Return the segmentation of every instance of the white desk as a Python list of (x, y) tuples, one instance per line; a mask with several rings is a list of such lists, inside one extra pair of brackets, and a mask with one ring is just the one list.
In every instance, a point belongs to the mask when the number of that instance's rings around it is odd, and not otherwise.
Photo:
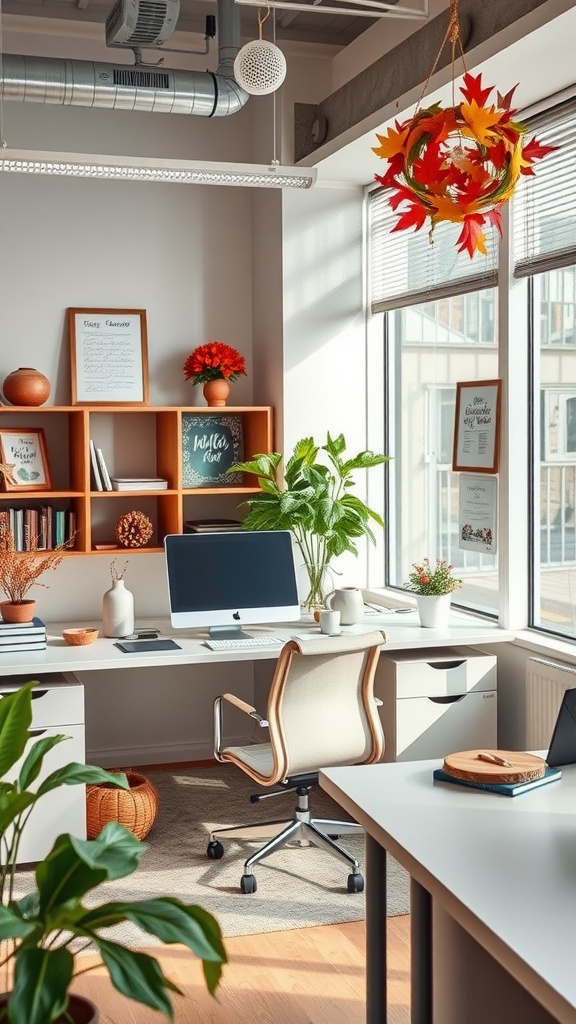
[[(319, 783), (366, 829), (367, 957), (367, 1024), (386, 1024), (385, 930), (386, 914), (385, 869), (386, 851), (396, 858), (411, 874), (412, 982), (411, 1024), (445, 1024), (459, 1018), (460, 1024), (505, 1020), (511, 1024), (538, 1024), (551, 1021), (572, 1024), (576, 1021), (575, 931), (576, 927), (576, 765), (564, 769), (561, 781), (512, 799), (505, 797), (432, 782), (432, 771), (438, 760), (323, 770)], [(452, 1009), (456, 999), (449, 990), (467, 985), (458, 968), (458, 941), (449, 946), (436, 939), (435, 916), (448, 918), (463, 939), (469, 970), (467, 1012)], [(503, 975), (504, 995), (496, 997), (491, 989), (494, 969)], [(436, 967), (446, 955), (452, 958), (436, 991)]]
[[(46, 651), (34, 653), (4, 654), (0, 655), (0, 675), (51, 672), (80, 672), (126, 668), (136, 668), (178, 665), (196, 665), (246, 661), (276, 660), (280, 649), (277, 645), (269, 648), (226, 652), (211, 651), (202, 642), (208, 634), (201, 630), (172, 630), (168, 620), (139, 620), (138, 627), (151, 626), (161, 628), (162, 635), (173, 637), (182, 649), (178, 651), (135, 654), (126, 654), (115, 648), (113, 640), (100, 637), (92, 644), (82, 647), (69, 646), (62, 638), (62, 630), (72, 623), (47, 623), (48, 643)], [(448, 630), (420, 628), (415, 610), (407, 614), (385, 613), (381, 615), (367, 615), (362, 624), (344, 628), (345, 631), (356, 632), (381, 628), (387, 635), (386, 650), (395, 650), (468, 645), (473, 646), (513, 640), (514, 634), (472, 617), (454, 614)], [(250, 634), (267, 633), (288, 638), (295, 634), (318, 633), (317, 625), (308, 620), (263, 627), (245, 627)]]

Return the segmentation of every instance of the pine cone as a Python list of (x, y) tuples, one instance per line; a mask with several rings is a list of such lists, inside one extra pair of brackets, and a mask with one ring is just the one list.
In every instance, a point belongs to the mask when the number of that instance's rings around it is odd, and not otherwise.
[(115, 527), (115, 533), (117, 541), (124, 546), (133, 548), (144, 546), (150, 539), (153, 533), (153, 525), (149, 517), (139, 511), (132, 511), (121, 516), (118, 520)]

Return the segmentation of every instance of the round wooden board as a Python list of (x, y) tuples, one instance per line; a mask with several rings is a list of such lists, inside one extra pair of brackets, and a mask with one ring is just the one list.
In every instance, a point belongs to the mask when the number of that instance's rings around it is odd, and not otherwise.
[[(485, 783), (510, 783), (530, 781), (541, 777), (545, 774), (546, 763), (542, 758), (520, 751), (492, 750), (484, 748), (460, 752), (447, 755), (444, 760), (444, 770), (449, 774), (460, 779)], [(480, 753), (495, 755), (510, 762), (511, 767), (490, 763), (479, 758)]]

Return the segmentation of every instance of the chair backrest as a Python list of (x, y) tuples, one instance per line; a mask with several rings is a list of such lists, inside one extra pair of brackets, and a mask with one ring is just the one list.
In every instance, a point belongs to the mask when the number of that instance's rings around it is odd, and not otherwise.
[(380, 630), (369, 633), (289, 641), (281, 651), (271, 685), (268, 704), (269, 735), (275, 764), (274, 783), (287, 777), (331, 766), (377, 762), (384, 754), (384, 735), (373, 693), (374, 677), (381, 647), (387, 638)]

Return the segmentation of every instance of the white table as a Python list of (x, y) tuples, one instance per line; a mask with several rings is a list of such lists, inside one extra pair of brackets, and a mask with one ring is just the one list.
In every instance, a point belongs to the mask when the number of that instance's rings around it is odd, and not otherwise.
[[(412, 943), (411, 1024), (472, 1024), (505, 1019), (509, 1024), (576, 1023), (576, 765), (564, 768), (562, 780), (514, 798), (432, 782), (432, 772), (438, 760), (326, 769), (319, 775), (321, 784), (366, 830), (367, 1024), (386, 1024), (386, 905), (385, 864), (387, 851), (411, 873), (411, 925)], [(435, 915), (453, 926), (452, 944), (436, 937)], [(468, 1012), (463, 1015), (458, 991), (469, 984)], [(501, 992), (493, 992), (493, 984), (502, 985)]]
[[(209, 650), (203, 643), (208, 634), (202, 630), (174, 630), (166, 619), (156, 618), (152, 620), (138, 620), (137, 627), (152, 626), (160, 628), (163, 636), (172, 636), (182, 649), (177, 651), (135, 654), (125, 654), (116, 648), (112, 639), (100, 637), (92, 644), (82, 647), (69, 646), (62, 638), (62, 630), (73, 623), (47, 623), (48, 643), (46, 651), (32, 653), (2, 654), (0, 658), (0, 675), (52, 672), (79, 672), (125, 668), (137, 668), (176, 665), (198, 665), (245, 661), (276, 660), (280, 649), (277, 645), (267, 648), (225, 652)], [(345, 627), (345, 631), (358, 632), (381, 628), (387, 635), (386, 650), (396, 650), (456, 646), (473, 646), (513, 640), (514, 634), (472, 617), (454, 614), (448, 629), (420, 628), (416, 610), (407, 614), (385, 613), (381, 615), (367, 615), (362, 623), (351, 627)], [(318, 626), (310, 621), (303, 620), (298, 622), (245, 628), (250, 634), (268, 633), (288, 639), (295, 634), (313, 634), (319, 632)], [(72, 625), (99, 625), (98, 622), (76, 623)]]

